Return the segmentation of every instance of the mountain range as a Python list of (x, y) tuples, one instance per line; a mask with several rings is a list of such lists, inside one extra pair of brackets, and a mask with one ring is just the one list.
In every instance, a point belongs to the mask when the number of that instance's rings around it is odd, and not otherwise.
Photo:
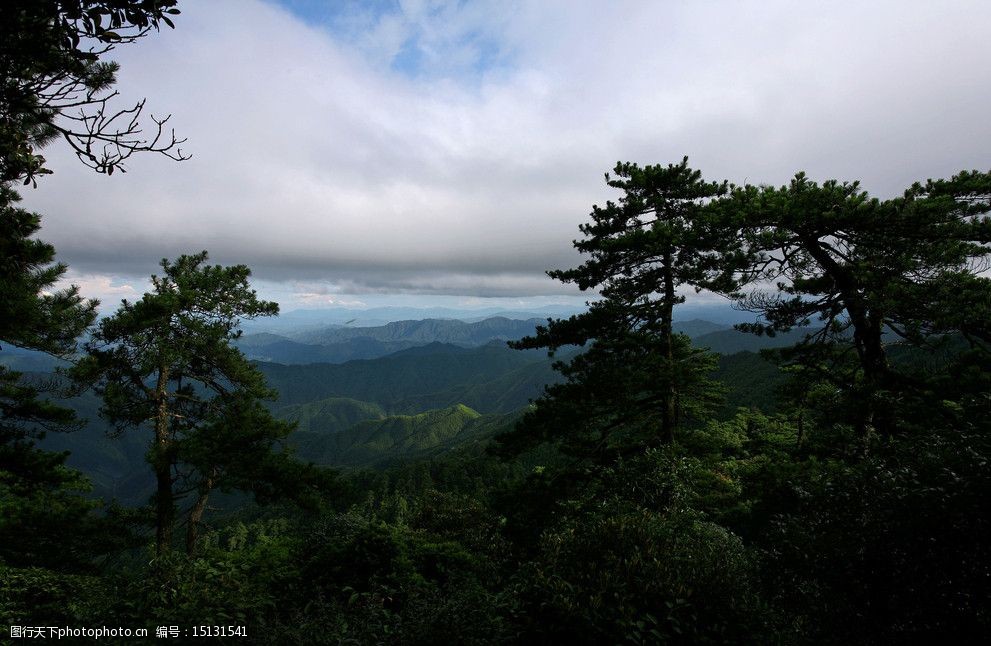
[(316, 363), (321, 362), (340, 363), (354, 359), (370, 359), (384, 356), (403, 350), (436, 342), (474, 348), (494, 341), (516, 340), (534, 333), (537, 325), (546, 323), (546, 319), (512, 319), (504, 317), (492, 317), (470, 322), (453, 319), (432, 319), (399, 321), (372, 327), (347, 327), (338, 325), (297, 331), (288, 335), (261, 333), (245, 335), (237, 341), (237, 345), (249, 358), (278, 363)]
[[(532, 318), (524, 320), (499, 316), (473, 321), (450, 319), (432, 319), (396, 321), (379, 326), (361, 327), (335, 325), (298, 330), (284, 334), (267, 332), (247, 334), (238, 339), (237, 345), (249, 358), (264, 362), (285, 364), (340, 363), (356, 359), (373, 359), (432, 343), (440, 343), (470, 348), (492, 343), (516, 340), (534, 334), (537, 326), (546, 323), (546, 319)], [(699, 347), (709, 347), (719, 354), (731, 354), (742, 350), (755, 351), (765, 348), (789, 345), (801, 339), (805, 332), (797, 331), (775, 337), (761, 337), (737, 331), (730, 326), (701, 319), (675, 321), (674, 329), (693, 338)]]
[[(366, 328), (331, 326), (293, 332), (292, 337), (267, 333), (244, 335), (238, 343), (248, 356), (281, 359), (255, 362), (280, 397), (269, 405), (277, 417), (294, 422), (297, 428), (288, 440), (302, 459), (329, 466), (349, 468), (378, 467), (398, 462), (430, 457), (458, 448), (481, 443), (511, 427), (530, 403), (542, 394), (545, 387), (561, 378), (551, 367), (555, 359), (566, 359), (580, 349), (564, 349), (552, 360), (543, 350), (517, 351), (506, 347), (506, 340), (530, 334), (544, 320), (492, 317), (477, 321), (434, 319), (395, 322)], [(68, 464), (85, 472), (94, 484), (94, 494), (130, 505), (145, 503), (154, 486), (145, 462), (149, 436), (147, 429), (134, 429), (112, 438), (112, 429), (98, 418), (100, 402), (91, 392), (65, 402), (91, 423), (76, 434), (51, 434), (44, 441), (45, 448), (70, 452)], [(770, 339), (744, 334), (718, 323), (697, 319), (677, 322), (676, 329), (694, 338), (694, 343), (723, 353), (715, 377), (728, 387), (723, 416), (729, 416), (739, 407), (773, 407), (774, 389), (782, 378), (778, 369), (751, 350), (795, 342), (805, 333), (800, 331)], [(52, 359), (4, 348), (5, 363), (48, 371)], [(361, 349), (375, 357), (340, 361)]]

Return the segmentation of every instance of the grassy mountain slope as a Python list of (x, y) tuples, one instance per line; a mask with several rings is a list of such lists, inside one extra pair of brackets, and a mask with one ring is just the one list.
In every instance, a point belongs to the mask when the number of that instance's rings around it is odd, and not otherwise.
[(449, 388), (434, 392), (410, 396), (394, 402), (393, 407), (398, 412), (411, 412), (448, 406), (457, 403), (463, 403), (484, 413), (507, 413), (521, 408), (542, 394), (546, 385), (558, 382), (562, 377), (552, 369), (550, 361), (541, 361), (528, 364), (501, 374), (492, 379), (455, 385)]
[(361, 422), (344, 431), (330, 434), (318, 433), (297, 433), (293, 438), (297, 443), (300, 456), (316, 463), (335, 466), (374, 466), (432, 456), (472, 442), (481, 441), (506, 430), (518, 419), (519, 413), (485, 416), (466, 406), (459, 404), (453, 406), (412, 415), (401, 415)]
[[(299, 423), (298, 444), (304, 447), (309, 432), (327, 435), (344, 431), (363, 421), (384, 419), (388, 413), (416, 414), (465, 402), (482, 413), (507, 413), (525, 406), (553, 376), (548, 359), (537, 352), (516, 352), (500, 344), (471, 349), (435, 343), (376, 360), (331, 364), (286, 366), (261, 363), (270, 384), (282, 393), (272, 409), (280, 417)], [(117, 498), (124, 504), (145, 504), (153, 484), (145, 458), (151, 436), (149, 429), (131, 429), (118, 438), (107, 437), (110, 427), (98, 418), (100, 402), (91, 392), (64, 402), (90, 423), (86, 428), (71, 434), (52, 433), (42, 444), (50, 450), (71, 451), (68, 464), (83, 471), (92, 479), (96, 496)], [(397, 458), (399, 449), (394, 449), (385, 458)], [(372, 460), (368, 454), (360, 454), (361, 460)], [(52, 375), (40, 374), (36, 377), (48, 380)]]
[(335, 433), (348, 428), (361, 421), (382, 419), (387, 416), (385, 412), (378, 404), (346, 398), (331, 397), (317, 401), (277, 408), (274, 412), (277, 417), (297, 423), (297, 432)]

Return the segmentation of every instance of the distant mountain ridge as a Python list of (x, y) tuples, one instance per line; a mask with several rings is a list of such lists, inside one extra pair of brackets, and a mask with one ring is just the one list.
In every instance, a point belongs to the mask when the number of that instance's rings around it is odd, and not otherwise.
[(325, 345), (361, 338), (387, 342), (405, 341), (419, 344), (437, 342), (474, 346), (481, 345), (493, 340), (507, 340), (518, 339), (533, 333), (537, 325), (545, 323), (544, 319), (517, 320), (499, 316), (486, 318), (472, 323), (459, 320), (441, 319), (406, 320), (389, 323), (383, 326), (358, 328), (348, 327), (334, 327), (292, 335), (292, 339), (307, 343)]
[[(471, 322), (452, 319), (432, 319), (399, 321), (372, 327), (332, 326), (299, 331), (287, 336), (265, 333), (244, 335), (236, 343), (249, 359), (280, 364), (341, 363), (357, 359), (375, 359), (432, 344), (444, 344), (469, 348), (517, 339), (534, 334), (537, 327), (546, 323), (546, 319), (514, 319), (498, 316)], [(756, 352), (761, 349), (788, 346), (801, 341), (809, 329), (801, 328), (772, 337), (755, 335), (738, 331), (731, 326), (702, 319), (674, 321), (674, 330), (692, 338), (695, 345), (725, 355), (743, 351)]]
[(696, 347), (706, 348), (718, 354), (729, 355), (744, 351), (756, 353), (763, 349), (780, 348), (794, 345), (802, 341), (807, 335), (815, 330), (811, 328), (796, 328), (788, 332), (779, 333), (772, 337), (764, 335), (760, 336), (730, 328), (703, 334), (694, 338), (693, 343)]
[(711, 333), (733, 329), (729, 326), (701, 319), (689, 319), (691, 320), (677, 321), (673, 321), (673, 330), (678, 333), (684, 334), (694, 339), (700, 336)]
[(373, 327), (358, 327), (334, 326), (299, 331), (286, 336), (269, 333), (249, 334), (238, 339), (237, 345), (250, 359), (285, 364), (328, 363), (341, 363), (356, 359), (374, 359), (419, 346), (435, 343), (451, 344), (466, 347), (476, 347), (497, 341), (515, 340), (533, 334), (538, 325), (547, 322), (543, 319), (520, 320), (503, 317), (490, 317), (482, 320), (469, 323), (461, 320), (433, 319), (400, 321)]
[(502, 317), (520, 320), (535, 318), (541, 319), (566, 317), (584, 310), (584, 307), (565, 305), (545, 305), (541, 306), (529, 306), (522, 310), (515, 310), (504, 307), (490, 307), (465, 309), (445, 307), (402, 307), (392, 306), (361, 309), (349, 308), (304, 309), (284, 311), (278, 317), (246, 321), (242, 326), (246, 333), (270, 332), (284, 335), (305, 330), (316, 330), (335, 325), (357, 327), (379, 327), (391, 322), (430, 319), (474, 322), (493, 317)]

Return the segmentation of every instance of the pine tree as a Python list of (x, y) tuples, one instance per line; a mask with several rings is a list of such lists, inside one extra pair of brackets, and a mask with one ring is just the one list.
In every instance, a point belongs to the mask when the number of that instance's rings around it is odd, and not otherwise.
[(913, 185), (902, 197), (883, 201), (871, 197), (856, 184), (828, 181), (819, 186), (800, 173), (786, 188), (742, 186), (712, 208), (739, 224), (753, 261), (740, 278), (753, 286), (740, 305), (761, 315), (763, 321), (741, 327), (757, 333), (774, 333), (800, 326), (816, 326), (803, 343), (784, 353), (786, 360), (800, 364), (844, 393), (852, 423), (864, 440), (876, 430), (889, 435), (896, 425), (897, 399), (922, 386), (891, 366), (885, 335), (892, 335), (906, 346), (925, 347), (947, 334), (963, 334), (973, 342), (988, 342), (991, 280), (979, 274), (988, 261), (991, 238), (991, 173), (964, 172), (952, 178)]
[[(27, 380), (23, 374), (0, 365), (0, 510), (0, 561), (19, 564), (69, 567), (83, 563), (92, 556), (83, 545), (87, 533), (82, 528), (91, 523), (94, 504), (81, 495), (89, 485), (79, 473), (65, 466), (66, 455), (40, 449), (36, 444), (46, 433), (75, 431), (80, 425), (73, 412), (43, 397), (59, 390), (59, 382), (53, 378)], [(75, 352), (77, 336), (94, 320), (96, 302), (83, 300), (75, 288), (56, 290), (53, 285), (63, 276), (67, 268), (54, 262), (55, 248), (32, 237), (40, 229), (40, 216), (15, 206), (20, 197), (9, 188), (0, 187), (0, 346), (13, 346), (67, 358)], [(72, 538), (53, 541), (56, 536)]]
[(188, 158), (177, 148), (182, 142), (166, 129), (167, 119), (152, 118), (153, 127), (141, 123), (144, 99), (125, 109), (114, 105), (117, 92), (112, 90), (119, 67), (116, 62), (104, 60), (115, 47), (134, 42), (164, 24), (174, 26), (170, 17), (179, 13), (176, 0), (8, 0), (0, 6), (0, 168), (0, 183), (18, 182), (35, 183), (38, 176), (50, 173), (39, 150), (57, 138), (64, 139), (82, 163), (101, 173), (112, 174), (114, 170), (124, 170), (123, 164), (134, 152), (155, 152), (177, 160)]
[(591, 222), (579, 227), (585, 238), (574, 243), (579, 252), (592, 256), (578, 268), (549, 272), (550, 277), (575, 284), (582, 290), (598, 289), (603, 298), (590, 304), (588, 312), (538, 328), (537, 335), (513, 344), (517, 348), (548, 348), (553, 351), (572, 345), (592, 347), (568, 363), (557, 364), (567, 382), (551, 388), (515, 433), (503, 438), (503, 446), (514, 451), (558, 433), (567, 433), (587, 452), (602, 454), (674, 441), (676, 427), (688, 414), (710, 406), (717, 395), (708, 377), (713, 361), (673, 330), (674, 307), (685, 300), (678, 288), (710, 289), (731, 292), (734, 267), (741, 262), (735, 237), (707, 216), (706, 204), (727, 192), (727, 183), (705, 182), (684, 158), (679, 164), (640, 167), (630, 163), (616, 164), (613, 179), (606, 175), (607, 184), (624, 192), (618, 203), (592, 207)]
[(259, 371), (230, 343), (240, 335), (239, 320), (277, 314), (278, 304), (259, 300), (247, 281), (251, 271), (244, 265), (227, 267), (206, 265), (207, 252), (162, 261), (163, 275), (151, 277), (154, 290), (135, 303), (124, 301), (116, 314), (101, 321), (87, 347), (90, 356), (78, 366), (77, 377), (94, 384), (104, 403), (100, 413), (121, 429), (152, 426), (149, 460), (156, 476), (156, 547), (159, 555), (168, 552), (172, 545), (177, 503), (190, 494), (194, 499), (187, 512), (187, 548), (195, 548), (197, 527), (211, 492), (217, 489), (265, 489), (279, 462), (291, 462), (286, 454), (272, 452), (292, 429), (292, 425), (274, 420), (260, 402), (275, 397)]

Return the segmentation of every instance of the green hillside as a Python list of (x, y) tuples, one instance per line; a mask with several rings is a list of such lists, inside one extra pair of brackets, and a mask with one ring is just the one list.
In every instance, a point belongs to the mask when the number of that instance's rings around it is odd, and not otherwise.
[(338, 433), (297, 432), (293, 437), (301, 457), (319, 464), (335, 466), (373, 466), (428, 457), (474, 441), (486, 439), (509, 428), (518, 417), (519, 413), (485, 416), (466, 406), (459, 404), (447, 408), (410, 415), (400, 415), (378, 420), (366, 420)]
[[(83, 428), (69, 433), (48, 433), (40, 444), (47, 450), (70, 452), (67, 461), (68, 466), (83, 471), (93, 483), (93, 495), (107, 499), (116, 499), (124, 504), (133, 505), (145, 503), (153, 488), (153, 478), (147, 467), (145, 457), (151, 438), (151, 429), (136, 429), (117, 435), (112, 426), (99, 418), (100, 401), (94, 393), (87, 391), (76, 397), (57, 401), (76, 412), (77, 416), (87, 422)], [(36, 377), (49, 379), (52, 375), (39, 375)]]
[[(524, 373), (549, 374), (549, 360), (541, 353), (513, 351), (500, 342), (478, 348), (468, 349), (440, 344), (419, 348), (377, 359), (352, 361), (342, 364), (287, 365), (264, 363), (258, 364), (269, 384), (279, 392), (280, 405), (302, 404), (331, 397), (340, 397), (377, 403), (388, 412), (418, 412), (411, 401), (422, 401), (428, 404), (418, 409), (436, 408), (461, 402), (452, 392), (480, 384), (499, 383), (501, 378), (507, 378), (511, 385), (519, 384)], [(507, 412), (526, 404), (530, 398), (540, 394), (536, 387), (533, 392), (521, 393), (507, 399), (502, 392), (487, 392), (486, 401), (471, 401), (482, 413)]]
[(784, 383), (785, 375), (776, 365), (753, 352), (745, 351), (721, 356), (713, 377), (727, 388), (720, 417), (729, 418), (740, 408), (758, 408), (766, 412), (775, 412), (777, 405), (777, 388)]
[(487, 414), (508, 413), (525, 406), (542, 394), (545, 386), (560, 381), (560, 374), (553, 370), (550, 361), (540, 361), (524, 365), (489, 379), (456, 384), (449, 388), (434, 392), (413, 395), (394, 402), (393, 409), (400, 413), (410, 413), (430, 409), (441, 408), (462, 402), (474, 409)]
[(274, 411), (277, 417), (297, 423), (297, 432), (335, 433), (348, 428), (361, 421), (386, 418), (386, 413), (378, 404), (346, 398), (331, 397), (313, 402), (282, 407)]
[[(544, 385), (558, 377), (550, 368), (550, 361), (540, 353), (515, 351), (499, 344), (470, 349), (442, 344), (431, 344), (379, 359), (338, 364), (295, 365), (260, 364), (270, 383), (281, 395), (271, 406), (278, 417), (297, 422), (298, 430), (292, 439), (304, 456), (314, 460), (329, 448), (309, 449), (312, 439), (346, 431), (363, 421), (382, 420), (392, 413), (412, 416), (465, 403), (480, 414), (504, 414), (519, 410), (540, 394)], [(131, 430), (117, 438), (107, 435), (114, 430), (98, 418), (99, 402), (92, 392), (63, 402), (90, 423), (73, 434), (52, 433), (42, 442), (46, 449), (71, 452), (67, 464), (86, 473), (94, 484), (94, 495), (132, 505), (146, 503), (153, 486), (145, 458), (150, 439), (150, 429)], [(402, 446), (408, 447), (413, 455), (422, 450), (443, 450), (451, 431), (435, 416), (422, 419), (416, 427), (429, 438), (405, 444), (389, 444), (380, 459), (387, 461), (403, 457)], [(350, 439), (340, 447), (349, 450), (340, 464), (375, 462), (371, 444), (362, 448), (364, 440)], [(480, 433), (487, 420), (480, 420), (469, 427)], [(38, 374), (39, 379), (51, 379), (51, 375)]]

